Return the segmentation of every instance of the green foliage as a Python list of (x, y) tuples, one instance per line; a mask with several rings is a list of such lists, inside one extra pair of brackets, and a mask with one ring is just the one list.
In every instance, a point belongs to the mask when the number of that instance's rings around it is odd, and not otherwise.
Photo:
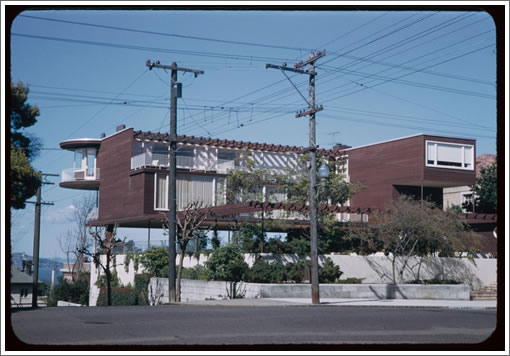
[(72, 283), (69, 282), (62, 277), (63, 276), (59, 277), (59, 283), (55, 285), (49, 296), (48, 301), (48, 306), (56, 306), (59, 300), (73, 303), (77, 303), (83, 305), (88, 305), (89, 300), (90, 280), (90, 273), (80, 273), (77, 279)]
[(182, 273), (182, 279), (203, 280), (210, 280), (211, 278), (211, 274), (210, 270), (206, 267), (201, 265), (197, 265), (192, 268), (183, 268)]
[(455, 280), (449, 279), (443, 279), (433, 278), (435, 279), (421, 280), (414, 280), (406, 282), (406, 284), (460, 284), (463, 282), (459, 282)]
[(220, 247), (221, 243), (221, 242), (218, 235), (218, 231), (214, 229), (213, 234), (211, 239), (211, 243), (213, 250), (216, 250)]
[[(492, 214), (497, 213), (497, 162), (485, 168), (480, 169), (480, 177), (476, 179), (476, 183), (472, 188), (475, 198), (475, 212), (478, 213)], [(472, 207), (472, 203), (468, 203), (463, 206), (469, 211), (473, 211)]]
[(146, 272), (155, 277), (168, 277), (168, 249), (165, 247), (151, 247), (141, 256), (140, 261), (144, 267)]
[[(133, 288), (117, 287), (112, 289), (112, 306), (129, 306), (138, 305), (138, 298), (137, 291)], [(102, 287), (99, 294), (96, 305), (99, 306), (107, 306), (107, 291), (105, 287)]]
[[(95, 283), (96, 287), (106, 287), (107, 285), (107, 278), (106, 274), (101, 274), (97, 279)], [(112, 273), (111, 287), (120, 287), (121, 283), (117, 273), (116, 270), (113, 270)]]
[(22, 149), (29, 160), (36, 156), (39, 148), (38, 140), (22, 132), (26, 128), (33, 126), (37, 121), (37, 117), (40, 113), (37, 106), (32, 106), (27, 103), (28, 98), (29, 88), (20, 81), (15, 85), (11, 81), (10, 86), (11, 93), (10, 110), (10, 133), (11, 145), (18, 149)]
[(32, 168), (28, 158), (23, 151), (16, 149), (11, 143), (10, 160), (10, 168), (11, 192), (10, 190), (11, 207), (15, 209), (25, 209), (25, 201), (36, 194), (38, 188), (41, 184), (41, 175)]
[(216, 280), (238, 282), (244, 279), (249, 268), (248, 264), (244, 260), (244, 258), (238, 246), (232, 245), (222, 247), (211, 253), (210, 257), (206, 263), (206, 267), (210, 269), (211, 273), (211, 279)]
[(333, 283), (337, 281), (343, 272), (341, 272), (339, 266), (334, 264), (330, 257), (326, 258), (322, 265), (319, 269), (319, 282), (322, 283)]
[(281, 283), (287, 281), (287, 271), (285, 265), (279, 261), (275, 261), (270, 263), (265, 261), (261, 258), (260, 258), (255, 261), (252, 267), (251, 267), (247, 276), (247, 281), (254, 283)]
[(151, 276), (152, 275), (148, 274), (144, 273), (145, 274), (136, 274), (135, 277), (135, 290), (137, 301), (136, 305), (147, 305), (149, 304), (148, 299), (148, 286), (150, 282)]
[(364, 278), (359, 278), (352, 277), (344, 279), (340, 279), (335, 283), (342, 284), (361, 284)]
[(284, 266), (286, 267), (287, 276), (288, 280), (291, 280), (297, 283), (302, 283), (306, 279), (308, 279), (308, 275), (307, 271), (310, 271), (311, 265), (310, 260), (301, 260), (292, 263), (288, 263)]
[(265, 237), (261, 230), (260, 226), (256, 224), (243, 224), (239, 230), (234, 234), (234, 240), (237, 241), (240, 246), (242, 253), (263, 253), (265, 244)]

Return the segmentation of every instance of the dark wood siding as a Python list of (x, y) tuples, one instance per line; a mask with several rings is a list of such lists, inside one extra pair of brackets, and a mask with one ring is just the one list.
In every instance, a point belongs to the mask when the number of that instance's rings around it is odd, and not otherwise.
[(143, 215), (144, 190), (144, 182), (141, 176), (130, 176), (132, 150), (133, 132), (132, 128), (122, 132), (105, 139), (101, 144), (97, 157), (97, 164), (100, 169), (101, 182), (100, 187), (99, 220), (121, 219), (128, 217)]
[[(450, 186), (460, 186), (473, 184), (475, 179), (475, 171), (454, 169), (425, 167), (425, 141), (427, 140), (475, 145), (475, 141), (471, 140), (450, 138), (437, 136), (422, 135), (376, 144), (347, 151), (349, 156), (349, 173), (351, 183), (362, 183), (367, 189), (351, 198), (351, 206), (360, 207), (385, 208), (404, 191), (416, 192), (423, 185), (425, 191), (436, 196), (440, 188)], [(395, 186), (401, 186), (398, 190)], [(404, 185), (409, 188), (403, 189)]]

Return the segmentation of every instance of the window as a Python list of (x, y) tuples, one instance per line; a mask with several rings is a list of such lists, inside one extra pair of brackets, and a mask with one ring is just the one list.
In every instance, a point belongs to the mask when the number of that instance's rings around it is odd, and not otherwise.
[(218, 160), (235, 160), (236, 158), (236, 152), (230, 151), (218, 151)]
[(176, 156), (185, 157), (194, 157), (194, 148), (189, 146), (182, 146), (176, 149)]
[(468, 145), (449, 143), (430, 141), (426, 141), (426, 166), (458, 169), (473, 170), (474, 146), (472, 145)]
[[(203, 202), (204, 205), (209, 206), (213, 204), (213, 178), (208, 176), (177, 176), (176, 185), (177, 210), (182, 210), (189, 204), (193, 202)], [(155, 174), (155, 210), (168, 210), (168, 174)]]
[(155, 210), (161, 210), (168, 209), (168, 189), (167, 191), (168, 183), (168, 174), (155, 174)]
[(86, 159), (87, 157), (87, 176), (91, 177), (95, 176), (95, 163), (96, 153), (95, 149), (88, 149)]
[(83, 166), (83, 162), (84, 154), (82, 150), (75, 150), (74, 153), (74, 168), (77, 169), (81, 169)]

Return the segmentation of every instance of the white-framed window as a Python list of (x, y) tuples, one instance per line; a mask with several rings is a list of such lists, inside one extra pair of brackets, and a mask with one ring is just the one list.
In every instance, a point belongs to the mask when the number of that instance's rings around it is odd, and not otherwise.
[(425, 160), (426, 166), (430, 167), (434, 167), (469, 170), (474, 170), (474, 146), (472, 145), (461, 144), (431, 141), (426, 141)]
[[(177, 210), (182, 210), (189, 204), (193, 202), (202, 202), (205, 206), (209, 206), (213, 205), (214, 199), (213, 177), (207, 176), (177, 176), (176, 183), (176, 190)], [(168, 210), (168, 174), (160, 173), (156, 173), (155, 177), (154, 210)]]

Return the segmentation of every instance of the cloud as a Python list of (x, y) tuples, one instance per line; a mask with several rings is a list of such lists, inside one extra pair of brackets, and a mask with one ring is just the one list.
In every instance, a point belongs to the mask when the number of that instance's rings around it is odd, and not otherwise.
[(72, 204), (68, 206), (60, 209), (53, 209), (49, 208), (48, 210), (41, 214), (41, 221), (47, 223), (61, 224), (65, 223), (69, 223), (69, 219), (71, 218), (72, 214), (77, 208)]

